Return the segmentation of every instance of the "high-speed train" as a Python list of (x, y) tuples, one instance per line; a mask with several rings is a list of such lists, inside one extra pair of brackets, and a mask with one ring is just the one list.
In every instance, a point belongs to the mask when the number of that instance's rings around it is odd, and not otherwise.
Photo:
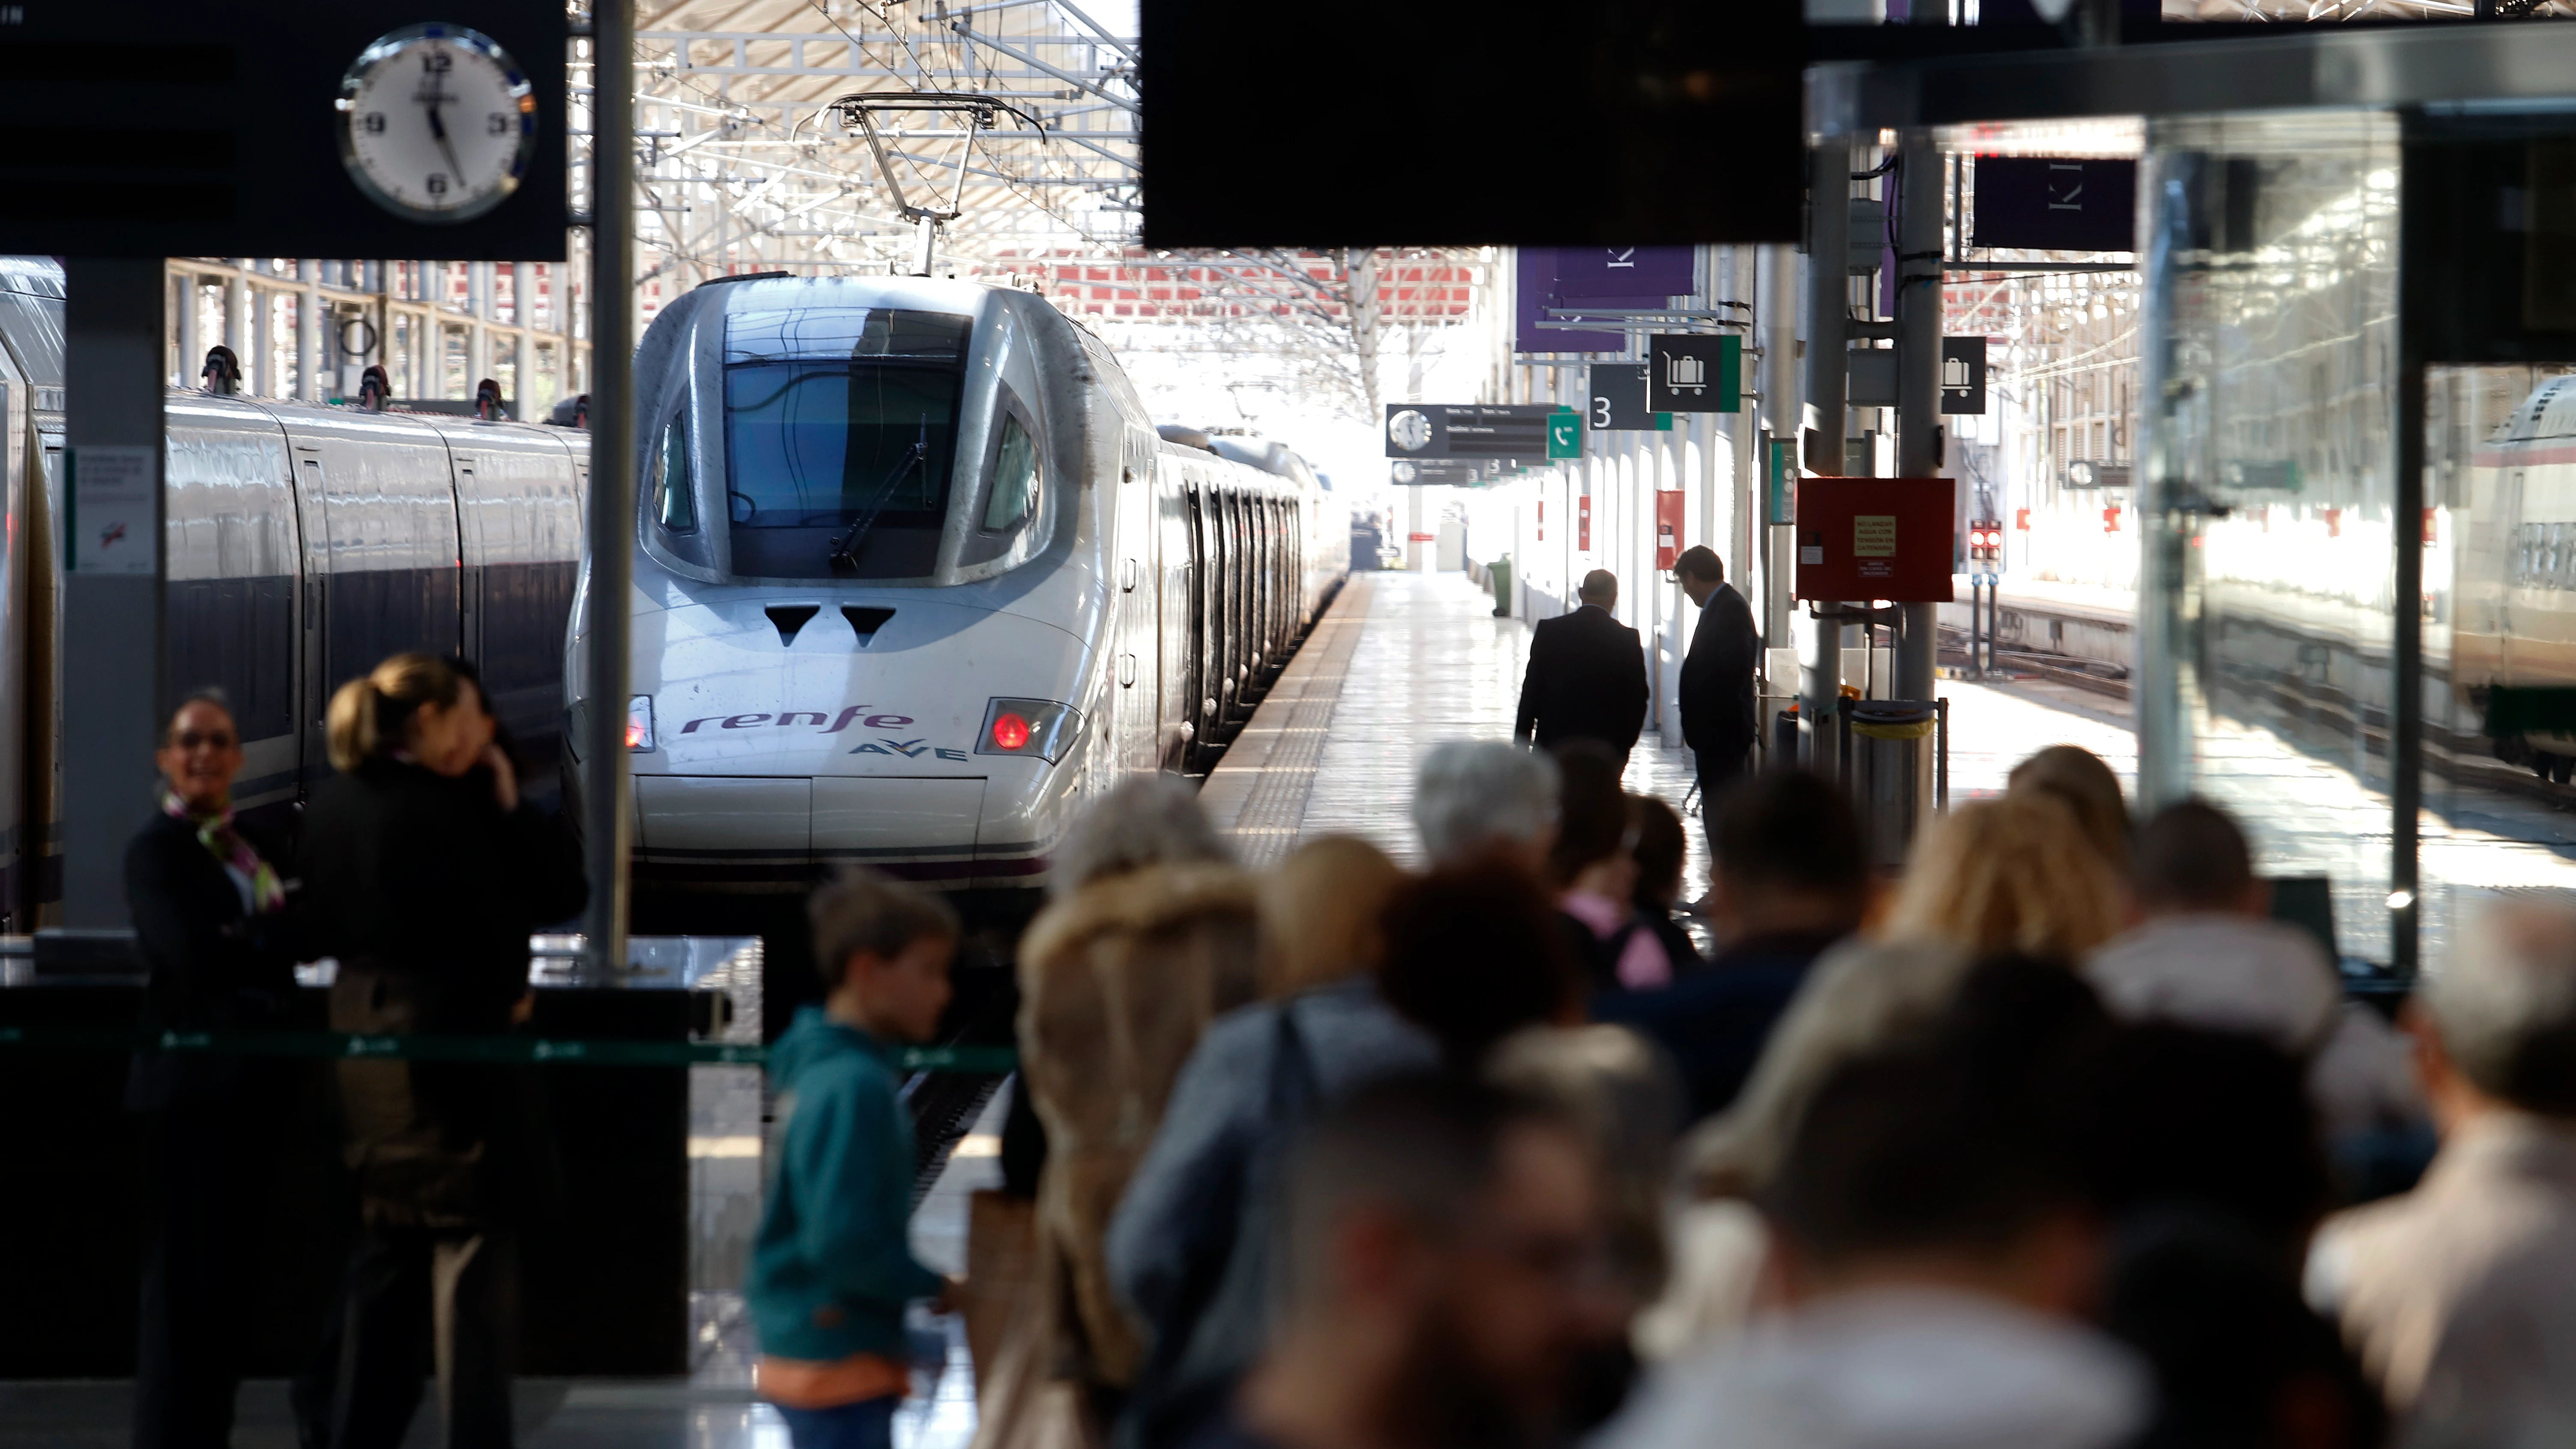
[[(1053, 847), (1076, 805), (1131, 774), (1201, 770), (1242, 722), (1348, 568), (1348, 522), (1305, 464), (1281, 444), (1156, 428), (1108, 348), (1037, 295), (983, 285), (927, 279), (761, 276), (710, 281), (661, 310), (641, 342), (636, 371), (638, 484), (627, 735), (634, 772), (637, 884), (747, 891), (802, 889), (821, 867), (852, 861), (1003, 902), (1044, 884)], [(567, 688), (580, 689), (586, 638), (577, 634)]]
[[(2576, 376), (2545, 379), (2471, 455), (2465, 507), (2455, 508), (2458, 541), (2454, 566), (2450, 675), (2465, 721), (2489, 716), (2498, 690), (2548, 691), (2563, 699), (2576, 692)], [(2576, 712), (2542, 694), (2538, 720), (2529, 708), (2495, 710), (2490, 734), (2496, 754), (2563, 786), (2576, 770)]]
[[(571, 429), (175, 391), (166, 395), (164, 685), (173, 693), (213, 684), (229, 697), (248, 757), (235, 800), (246, 811), (287, 811), (330, 771), (321, 726), (330, 690), (392, 653), (416, 649), (475, 663), (495, 712), (516, 738), (533, 791), (552, 786), (562, 725), (562, 672), (580, 544), (590, 437)], [(0, 863), (0, 915), (17, 931), (42, 922), (41, 907), (58, 896), (60, 681), (69, 661), (57, 649), (60, 589), (62, 346), (60, 272), (48, 263), (15, 260), (0, 269), (0, 388), (8, 438), (0, 447), (0, 489), (7, 527), (0, 539)], [(134, 801), (138, 824), (152, 802)]]

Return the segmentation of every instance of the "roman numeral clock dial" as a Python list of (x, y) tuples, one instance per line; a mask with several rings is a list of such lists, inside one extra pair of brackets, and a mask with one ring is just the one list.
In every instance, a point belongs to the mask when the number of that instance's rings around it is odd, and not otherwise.
[(338, 99), (342, 159), (357, 187), (385, 210), (412, 221), (435, 224), (467, 221), (489, 212), (515, 192), (534, 154), (537, 110), (531, 87), (515, 61), (491, 38), (463, 26), (424, 23), (395, 31), (372, 43), (348, 69)]

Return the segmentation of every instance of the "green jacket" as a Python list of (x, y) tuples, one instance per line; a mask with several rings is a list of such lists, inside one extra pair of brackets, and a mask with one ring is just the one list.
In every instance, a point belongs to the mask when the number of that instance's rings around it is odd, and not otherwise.
[(747, 1298), (764, 1354), (825, 1362), (868, 1351), (902, 1362), (907, 1351), (903, 1315), (907, 1301), (938, 1295), (945, 1280), (913, 1258), (907, 1239), (915, 1140), (899, 1096), (893, 1049), (864, 1032), (829, 1020), (818, 1007), (806, 1006), (769, 1054), (783, 1138), (752, 1255)]

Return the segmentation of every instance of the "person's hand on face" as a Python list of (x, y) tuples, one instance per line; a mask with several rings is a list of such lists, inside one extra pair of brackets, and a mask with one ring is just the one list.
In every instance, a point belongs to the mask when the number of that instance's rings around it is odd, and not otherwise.
[(470, 728), (471, 754), (466, 771), (478, 765), (488, 768), (493, 775), (495, 799), (505, 814), (518, 808), (520, 794), (514, 764), (498, 742), (498, 722), (488, 711), (478, 689), (467, 684), (459, 700), (459, 710), (470, 708), (473, 723)]
[(215, 815), (228, 806), (230, 790), (244, 762), (236, 725), (226, 709), (210, 700), (195, 700), (182, 707), (171, 721), (163, 743), (155, 756), (156, 765), (172, 790), (193, 814)]

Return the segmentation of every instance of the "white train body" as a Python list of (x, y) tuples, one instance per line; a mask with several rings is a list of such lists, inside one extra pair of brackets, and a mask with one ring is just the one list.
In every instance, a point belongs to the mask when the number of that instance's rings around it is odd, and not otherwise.
[[(973, 284), (902, 278), (752, 278), (705, 285), (661, 311), (638, 350), (631, 737), (638, 887), (798, 891), (835, 864), (858, 861), (950, 890), (1042, 887), (1053, 846), (1077, 804), (1129, 774), (1202, 768), (1238, 726), (1344, 572), (1348, 519), (1286, 448), (1226, 438), (1189, 447), (1160, 437), (1108, 349), (1036, 296)], [(576, 636), (565, 687), (580, 690), (585, 639)]]

